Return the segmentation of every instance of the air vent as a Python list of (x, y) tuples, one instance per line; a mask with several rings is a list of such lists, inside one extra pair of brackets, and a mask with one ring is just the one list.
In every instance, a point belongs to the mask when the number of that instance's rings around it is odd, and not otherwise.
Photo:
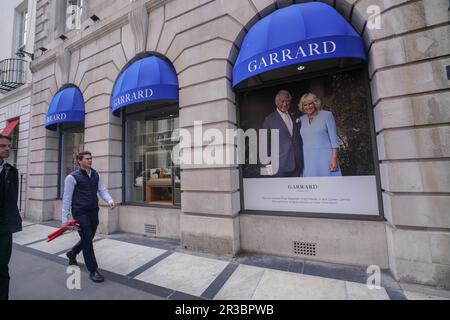
[(307, 256), (316, 256), (316, 243), (301, 242), (295, 241), (293, 243), (293, 248), (294, 254), (298, 255)]
[(145, 233), (153, 235), (156, 235), (157, 234), (157, 230), (156, 225), (149, 224), (145, 224)]

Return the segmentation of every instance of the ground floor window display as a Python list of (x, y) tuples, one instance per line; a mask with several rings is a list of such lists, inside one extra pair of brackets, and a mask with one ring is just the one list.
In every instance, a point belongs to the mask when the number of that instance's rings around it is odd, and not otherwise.
[[(296, 80), (286, 83), (240, 93), (240, 120), (242, 129), (264, 129), (268, 132), (267, 147), (271, 162), (246, 163), (242, 168), (245, 210), (274, 213), (304, 213), (310, 215), (334, 215), (380, 217), (376, 156), (374, 156), (371, 114), (368, 97), (370, 93), (366, 84), (365, 73), (359, 68), (355, 70), (331, 74), (306, 80)], [(276, 106), (284, 103), (291, 105), (286, 113), (280, 112)], [(271, 147), (277, 142), (276, 149)]]
[(172, 151), (178, 142), (177, 133), (179, 127), (178, 106), (142, 111), (134, 112), (127, 111), (125, 118), (125, 185), (125, 200), (130, 203), (169, 206), (181, 206), (180, 175), (180, 167), (173, 164)]
[(64, 182), (67, 176), (71, 173), (79, 168), (76, 159), (77, 154), (84, 151), (84, 126), (79, 126), (65, 127), (61, 124), (60, 154), (60, 167), (59, 186), (60, 184), (59, 192), (59, 196), (61, 199), (64, 192)]

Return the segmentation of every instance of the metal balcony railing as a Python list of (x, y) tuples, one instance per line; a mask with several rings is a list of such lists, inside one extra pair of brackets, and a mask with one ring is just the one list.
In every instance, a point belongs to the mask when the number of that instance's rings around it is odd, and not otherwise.
[(13, 90), (21, 86), (26, 83), (26, 68), (28, 64), (27, 60), (17, 59), (6, 59), (1, 61), (0, 62), (0, 92), (5, 93)]

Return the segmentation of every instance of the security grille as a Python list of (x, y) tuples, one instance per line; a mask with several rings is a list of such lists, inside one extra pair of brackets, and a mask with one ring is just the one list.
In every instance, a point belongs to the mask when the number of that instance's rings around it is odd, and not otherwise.
[(156, 235), (157, 234), (157, 230), (156, 225), (150, 224), (145, 224), (145, 233), (153, 235)]
[(294, 254), (298, 255), (307, 256), (316, 256), (316, 243), (312, 243), (295, 241), (294, 240), (293, 245)]

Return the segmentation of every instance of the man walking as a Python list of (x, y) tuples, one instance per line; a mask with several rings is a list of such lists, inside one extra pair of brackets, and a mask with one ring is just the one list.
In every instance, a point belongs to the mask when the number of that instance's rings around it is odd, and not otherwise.
[(0, 300), (8, 300), (9, 294), (9, 285), (10, 279), (8, 267), (12, 251), (12, 234), (22, 230), (22, 221), (17, 204), (18, 196), (18, 172), (16, 168), (7, 163), (5, 159), (9, 157), (11, 148), (11, 137), (0, 135)]
[(66, 254), (69, 259), (69, 265), (77, 265), (76, 257), (82, 250), (86, 266), (90, 273), (90, 279), (95, 282), (103, 282), (104, 278), (98, 271), (98, 267), (93, 246), (93, 241), (99, 222), (99, 209), (97, 192), (112, 210), (117, 207), (102, 182), (99, 175), (92, 167), (92, 154), (87, 151), (77, 154), (77, 159), (80, 169), (73, 172), (66, 178), (63, 198), (62, 221), (63, 227), (67, 227), (70, 212), (79, 226), (79, 233), (81, 240)]

